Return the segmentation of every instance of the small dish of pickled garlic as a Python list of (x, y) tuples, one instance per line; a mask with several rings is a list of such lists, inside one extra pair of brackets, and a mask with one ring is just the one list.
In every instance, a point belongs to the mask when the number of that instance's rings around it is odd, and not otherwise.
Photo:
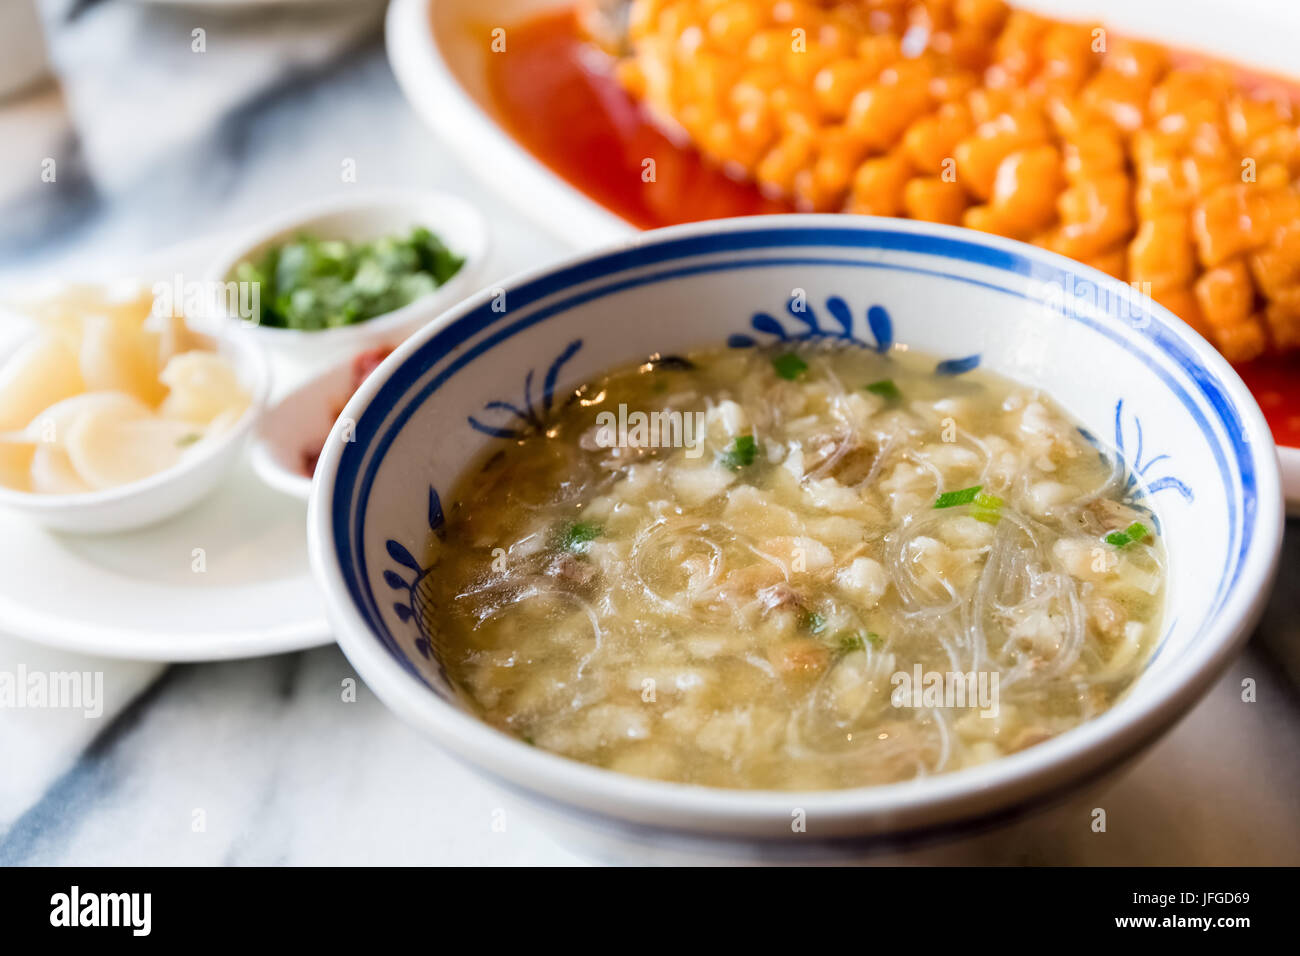
[(260, 352), (236, 335), (218, 339), (192, 331), (181, 316), (156, 312), (149, 287), (134, 283), (123, 286), (69, 286), (48, 298), (19, 307), (21, 314), (34, 321), (34, 331), (0, 356), (0, 505), (21, 511), (49, 526), (67, 531), (107, 532), (147, 525), (177, 513), (213, 489), (232, 465), (264, 403), (268, 374)]

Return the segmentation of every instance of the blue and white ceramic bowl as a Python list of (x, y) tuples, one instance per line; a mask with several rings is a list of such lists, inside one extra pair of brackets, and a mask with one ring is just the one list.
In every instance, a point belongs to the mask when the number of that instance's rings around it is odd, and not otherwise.
[[(523, 275), (454, 309), (395, 351), (349, 402), (319, 464), (309, 520), (312, 559), (338, 639), (363, 679), (392, 709), (477, 769), (605, 837), (658, 846), (706, 841), (746, 852), (800, 853), (934, 831), (943, 833), (1068, 793), (1141, 750), (1194, 705), (1243, 642), (1260, 610), (1275, 568), (1282, 529), (1282, 504), (1274, 445), (1251, 394), (1213, 348), (1167, 311), (1099, 272), (1029, 246), (974, 232), (907, 221), (855, 217), (791, 216), (717, 221), (647, 233), (629, 243)], [(1127, 466), (1130, 501), (1155, 513), (1171, 557), (1167, 628), (1148, 667), (1131, 692), (1109, 712), (1051, 741), (987, 765), (885, 787), (802, 793), (732, 791), (644, 780), (584, 765), (528, 746), (481, 723), (446, 684), (422, 618), (425, 544), (444, 519), (440, 496), (487, 446), (544, 423), (569, 389), (622, 363), (727, 342), (737, 349), (776, 339), (834, 338), (879, 350), (909, 346), (944, 357), (943, 372), (960, 375), (977, 364), (1049, 392), (1086, 427), (1099, 445), (1119, 450)], [(788, 309), (792, 296), (807, 302), (807, 311)]]

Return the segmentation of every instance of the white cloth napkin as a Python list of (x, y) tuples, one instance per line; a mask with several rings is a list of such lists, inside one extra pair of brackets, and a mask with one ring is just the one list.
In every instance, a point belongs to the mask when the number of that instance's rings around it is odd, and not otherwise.
[(52, 68), (60, 84), (80, 148), (81, 159), (98, 189), (111, 194), (131, 184), (171, 151), (214, 130), (231, 111), (255, 105), (259, 96), (329, 65), (366, 40), (378, 35), (386, 0), (335, 2), (177, 4), (173, 6), (129, 0), (41, 0)]

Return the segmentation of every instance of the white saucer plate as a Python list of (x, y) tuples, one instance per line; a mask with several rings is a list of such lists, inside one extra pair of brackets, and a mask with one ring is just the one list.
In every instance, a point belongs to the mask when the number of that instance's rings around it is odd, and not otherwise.
[(304, 503), (263, 485), (244, 460), (213, 495), (177, 517), (146, 529), (106, 536), (73, 535), (50, 531), (19, 515), (0, 511), (0, 630), (15, 637), (100, 656), (160, 661), (190, 661), (244, 658), (284, 652), (330, 643), (333, 639), (307, 562)]

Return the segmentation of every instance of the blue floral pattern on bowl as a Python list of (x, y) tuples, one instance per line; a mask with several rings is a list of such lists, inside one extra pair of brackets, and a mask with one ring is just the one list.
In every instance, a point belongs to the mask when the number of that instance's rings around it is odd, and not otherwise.
[[(413, 576), (410, 581), (396, 570), (386, 569), (383, 573), (384, 581), (406, 601), (398, 600), (393, 605), (393, 610), (404, 624), (414, 624), (417, 632), (414, 646), (423, 659), (434, 661), (445, 681), (447, 677), (441, 661), (433, 652), (433, 636), (429, 628), (431, 604), (431, 590), (429, 580), (433, 567), (424, 567), (404, 544), (394, 539), (388, 539), (385, 546), (389, 557)], [(429, 530), (439, 539), (445, 538), (445, 516), (438, 491), (430, 485), (428, 492), (426, 519)]]
[[(790, 296), (785, 309), (798, 324), (792, 332), (768, 312), (757, 312), (751, 317), (750, 326), (756, 332), (774, 341), (796, 343), (827, 340), (850, 343), (886, 355), (895, 343), (893, 319), (887, 309), (879, 304), (871, 305), (866, 312), (866, 324), (872, 340), (861, 338), (855, 333), (855, 321), (852, 311), (844, 298), (838, 295), (829, 295), (824, 306), (834, 320), (834, 324), (823, 325), (803, 294)], [(979, 367), (980, 354), (940, 361), (935, 368), (935, 374), (947, 376), (959, 375)], [(728, 338), (728, 345), (734, 348), (756, 347), (760, 342), (752, 335), (737, 332)]]
[(491, 401), (484, 406), (484, 412), (504, 412), (520, 424), (510, 425), (494, 425), (483, 422), (470, 415), (468, 421), (471, 427), (484, 434), (498, 438), (517, 439), (534, 432), (544, 430), (554, 412), (554, 394), (559, 374), (563, 367), (582, 347), (583, 343), (581, 339), (570, 342), (551, 363), (545, 374), (541, 404), (535, 406), (532, 393), (534, 370), (530, 369), (526, 375), (523, 385), (523, 401), (521, 405), (502, 400)]
[[(1144, 514), (1160, 529), (1160, 520), (1148, 502), (1149, 497), (1159, 492), (1169, 490), (1176, 491), (1188, 504), (1195, 500), (1194, 492), (1184, 481), (1169, 474), (1148, 480), (1147, 474), (1153, 466), (1171, 460), (1168, 454), (1158, 454), (1148, 459), (1143, 458), (1147, 452), (1141, 419), (1132, 412), (1127, 413), (1132, 423), (1131, 429), (1125, 428), (1125, 400), (1121, 398), (1116, 403), (1114, 417), (1114, 436), (1113, 447), (1122, 471), (1122, 503)], [(1087, 430), (1080, 428), (1080, 432), (1104, 457), (1109, 458), (1097, 438)], [(1135, 446), (1129, 454), (1130, 443), (1128, 436), (1131, 430)]]

